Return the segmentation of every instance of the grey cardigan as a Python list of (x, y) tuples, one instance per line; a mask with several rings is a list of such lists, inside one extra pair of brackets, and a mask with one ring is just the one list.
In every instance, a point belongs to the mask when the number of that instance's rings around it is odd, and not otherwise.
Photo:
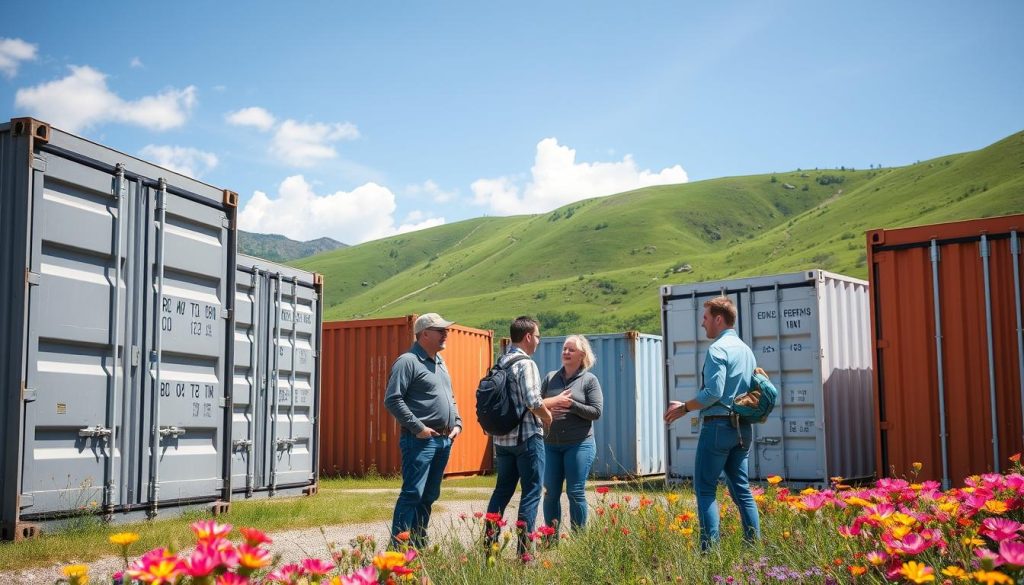
[(601, 417), (603, 406), (603, 396), (600, 383), (595, 375), (585, 370), (579, 370), (572, 378), (565, 380), (563, 367), (556, 371), (549, 372), (542, 383), (542, 396), (546, 398), (558, 395), (567, 388), (571, 389), (572, 406), (564, 418), (554, 421), (545, 437), (545, 442), (553, 444), (571, 444), (580, 442), (593, 435), (592, 422)]

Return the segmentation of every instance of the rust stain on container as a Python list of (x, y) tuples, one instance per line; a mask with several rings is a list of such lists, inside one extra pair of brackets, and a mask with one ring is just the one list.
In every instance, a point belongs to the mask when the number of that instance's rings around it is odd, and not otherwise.
[[(400, 472), (399, 425), (382, 404), (391, 366), (400, 354), (408, 350), (414, 341), (413, 326), (416, 315), (393, 318), (324, 322), (323, 327), (323, 359), (321, 447), (320, 472), (329, 475), (362, 475), (372, 468), (384, 475)], [(485, 375), (493, 360), (491, 345), (494, 332), (453, 325), (442, 355), (449, 367), (456, 402), (463, 420), (463, 430), (454, 444), (446, 475), (474, 474), (491, 470), (492, 460), (489, 439), (475, 420), (475, 391), (478, 381)]]
[(907, 475), (914, 461), (923, 463), (922, 477), (957, 486), (969, 475), (1008, 469), (1008, 457), (1022, 450), (1024, 350), (1021, 329), (1022, 291), (1021, 232), (1024, 228), (1024, 214), (900, 229), (870, 231), (867, 236), (872, 301), (871, 316), (875, 399), (877, 472), (880, 476)]

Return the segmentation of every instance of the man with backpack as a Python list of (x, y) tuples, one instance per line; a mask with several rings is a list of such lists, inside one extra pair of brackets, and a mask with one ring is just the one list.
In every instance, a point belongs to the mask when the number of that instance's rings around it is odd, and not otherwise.
[(725, 296), (705, 301), (702, 325), (708, 338), (714, 340), (706, 354), (702, 372), (702, 384), (695, 398), (685, 402), (670, 401), (663, 419), (670, 424), (690, 411), (699, 411), (701, 426), (695, 458), (694, 484), (702, 550), (707, 550), (718, 543), (720, 519), (716, 496), (718, 480), (724, 470), (730, 495), (738, 509), (746, 541), (752, 543), (760, 538), (759, 515), (748, 481), (748, 458), (752, 435), (751, 423), (740, 420), (731, 408), (736, 398), (750, 389), (756, 361), (752, 351), (739, 337), (734, 327), (737, 315), (735, 304)]
[(402, 427), (399, 442), (401, 452), (403, 485), (395, 507), (391, 531), (391, 546), (396, 549), (402, 544), (397, 536), (408, 530), (411, 544), (418, 547), (424, 546), (432, 505), (438, 499), (444, 471), (449, 458), (453, 441), (462, 430), (462, 421), (455, 402), (451, 380), (446, 364), (439, 352), (445, 348), (449, 328), (454, 322), (445, 320), (438, 313), (426, 313), (414, 322), (415, 341), (410, 349), (396, 360), (392, 367), (385, 394), (384, 405)]
[[(541, 392), (541, 378), (535, 362), (530, 359), (540, 344), (539, 323), (530, 317), (522, 316), (514, 320), (510, 327), (511, 344), (504, 355), (499, 358), (497, 367), (508, 368), (507, 388), (520, 422), (506, 434), (492, 434), (495, 466), (497, 473), (496, 484), (487, 508), (487, 513), (502, 516), (515, 491), (517, 482), (521, 485), (521, 496), (517, 517), (519, 526), (518, 554), (528, 561), (529, 541), (526, 535), (534, 531), (538, 508), (541, 497), (545, 457), (544, 428), (551, 425), (552, 414), (544, 404)], [(497, 542), (498, 532), (497, 526), (488, 526), (488, 543)]]

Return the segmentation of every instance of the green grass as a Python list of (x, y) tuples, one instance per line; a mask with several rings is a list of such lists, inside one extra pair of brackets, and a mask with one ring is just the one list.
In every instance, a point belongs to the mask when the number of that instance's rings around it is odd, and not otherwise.
[[(1024, 212), (1024, 133), (1018, 133), (979, 151), (942, 157), (903, 167), (865, 170), (807, 170), (729, 178), (650, 188), (582, 201), (540, 215), (478, 218), (384, 239), (296, 261), (298, 267), (325, 273), (326, 320), (383, 317), (437, 311), (464, 324), (504, 333), (511, 318), (524, 313), (540, 316), (545, 332), (555, 334), (579, 331), (597, 333), (634, 329), (658, 333), (658, 290), (661, 285), (735, 278), (820, 268), (866, 279), (865, 231)], [(685, 263), (691, 265), (689, 272), (674, 272)]]

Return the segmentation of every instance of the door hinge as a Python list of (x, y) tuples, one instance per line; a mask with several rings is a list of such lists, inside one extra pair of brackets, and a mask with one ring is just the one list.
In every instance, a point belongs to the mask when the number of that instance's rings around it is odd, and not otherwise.
[(139, 365), (141, 356), (141, 352), (139, 347), (135, 345), (132, 345), (130, 351), (130, 365), (134, 367)]
[(232, 318), (233, 313), (233, 309), (227, 308), (222, 306), (220, 309), (220, 315), (222, 319), (229, 320)]
[(22, 398), (24, 402), (34, 402), (37, 398), (37, 392), (35, 388), (23, 387), (22, 394)]
[(25, 276), (25, 282), (29, 285), (34, 286), (38, 286), (40, 283), (40, 274), (26, 269)]

